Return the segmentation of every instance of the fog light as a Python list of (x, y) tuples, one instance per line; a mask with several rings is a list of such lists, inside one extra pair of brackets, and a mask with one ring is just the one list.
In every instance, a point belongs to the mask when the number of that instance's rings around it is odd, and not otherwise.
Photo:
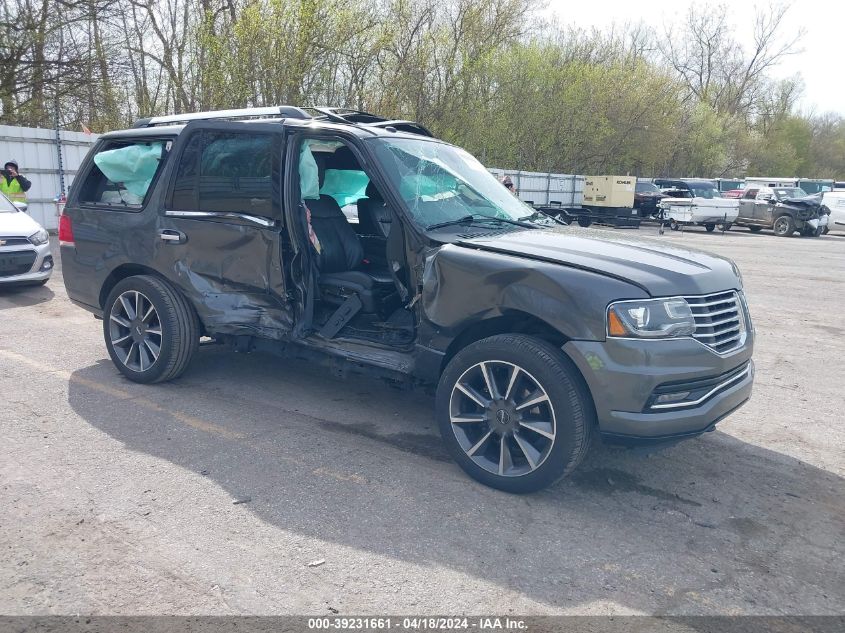
[(42, 263), (42, 266), (40, 267), (40, 271), (45, 271), (49, 270), (53, 268), (53, 261), (52, 256), (47, 256)]
[(657, 397), (654, 404), (662, 404), (673, 403), (681, 401), (685, 399), (690, 395), (689, 391), (675, 393), (663, 394)]

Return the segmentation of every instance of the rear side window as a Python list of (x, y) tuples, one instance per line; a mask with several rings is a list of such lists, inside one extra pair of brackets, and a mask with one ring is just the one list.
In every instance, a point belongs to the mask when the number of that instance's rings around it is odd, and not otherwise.
[(93, 165), (80, 186), (78, 199), (80, 203), (107, 207), (128, 208), (140, 208), (149, 192), (152, 183), (159, 172), (171, 142), (166, 140), (146, 140), (132, 142), (122, 141), (108, 142), (93, 157)]
[(176, 210), (242, 213), (267, 217), (280, 217), (279, 196), (273, 194), (278, 188), (281, 148), (280, 135), (239, 133), (208, 131), (197, 131), (189, 140), (179, 160), (179, 164), (173, 186), (169, 208)]

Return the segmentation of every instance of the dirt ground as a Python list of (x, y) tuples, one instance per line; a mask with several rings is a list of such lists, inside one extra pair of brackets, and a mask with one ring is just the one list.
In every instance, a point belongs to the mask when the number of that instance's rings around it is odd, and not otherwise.
[(183, 379), (161, 386), (141, 386), (123, 380), (107, 358), (99, 322), (67, 300), (59, 270), (46, 287), (0, 291), (0, 614), (458, 614), (842, 614), (845, 610), (845, 420), (843, 409), (845, 361), (845, 237), (782, 238), (735, 229), (724, 235), (692, 230), (659, 238), (728, 255), (740, 265), (757, 334), (755, 391), (751, 402), (703, 437), (653, 452), (597, 447), (573, 477), (535, 496), (509, 496), (474, 483), (448, 459), (437, 435), (430, 397), (357, 377), (342, 380), (306, 364), (203, 347)]

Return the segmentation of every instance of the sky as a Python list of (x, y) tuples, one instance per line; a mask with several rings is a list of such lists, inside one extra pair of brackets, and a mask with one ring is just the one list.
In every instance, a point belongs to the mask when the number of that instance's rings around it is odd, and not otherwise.
[[(803, 51), (787, 58), (771, 73), (775, 79), (799, 74), (804, 84), (804, 95), (799, 104), (803, 112), (836, 112), (845, 117), (845, 75), (843, 66), (845, 41), (845, 3), (840, 0), (793, 0), (782, 27), (784, 35), (804, 29), (805, 34), (798, 47)], [(721, 3), (704, 0), (590, 0), (586, 2), (567, 0), (547, 0), (546, 14), (555, 14), (562, 25), (604, 29), (614, 23), (635, 23), (642, 20), (661, 31), (664, 24), (683, 19), (691, 5), (717, 6)], [(735, 34), (741, 38), (743, 29), (752, 29), (755, 7), (768, 7), (770, 3), (745, 0), (734, 0), (726, 3)]]

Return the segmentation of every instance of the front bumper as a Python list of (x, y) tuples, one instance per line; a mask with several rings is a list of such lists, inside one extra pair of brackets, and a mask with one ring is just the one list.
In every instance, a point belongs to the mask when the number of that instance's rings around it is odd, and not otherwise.
[[(31, 245), (0, 246), (0, 260), (9, 264), (4, 267), (0, 267), (0, 285), (45, 281), (51, 277), (54, 267), (54, 263), (49, 243), (37, 246)], [(31, 258), (32, 262), (25, 271), (15, 265), (15, 260), (28, 262)]]
[[(662, 441), (694, 436), (712, 429), (716, 423), (745, 403), (751, 395), (755, 367), (752, 360), (753, 335), (749, 333), (745, 345), (727, 354), (719, 354), (694, 339), (688, 338), (652, 340), (609, 339), (603, 342), (587, 341), (569, 341), (562, 349), (578, 367), (586, 381), (594, 400), (600, 433), (609, 439), (652, 441)], [(661, 393), (690, 391), (690, 402), (668, 408), (655, 405), (655, 398)], [(707, 385), (696, 390), (693, 385)]]

